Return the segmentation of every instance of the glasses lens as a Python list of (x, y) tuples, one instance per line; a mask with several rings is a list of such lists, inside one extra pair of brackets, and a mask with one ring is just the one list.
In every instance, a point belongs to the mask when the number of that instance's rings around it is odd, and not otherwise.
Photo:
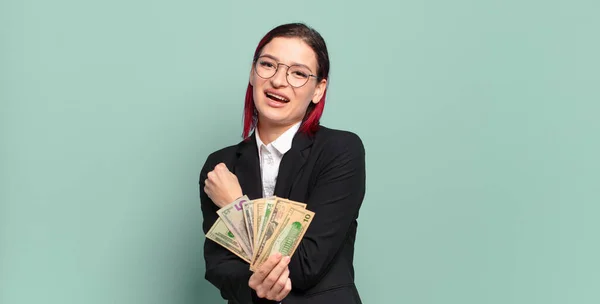
[(304, 86), (302, 85), (306, 84), (311, 74), (311, 72), (308, 68), (301, 66), (291, 66), (288, 71), (288, 75), (287, 77), (288, 81), (292, 86), (297, 87)]
[(273, 59), (264, 57), (260, 57), (256, 62), (255, 68), (258, 75), (263, 78), (269, 78), (273, 76), (276, 72), (277, 68), (277, 63)]

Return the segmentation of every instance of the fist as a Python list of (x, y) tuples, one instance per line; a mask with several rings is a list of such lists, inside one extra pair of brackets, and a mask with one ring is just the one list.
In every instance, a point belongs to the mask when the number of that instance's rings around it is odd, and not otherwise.
[(231, 173), (224, 163), (219, 163), (214, 169), (207, 174), (207, 178), (204, 183), (204, 191), (216, 205), (220, 208), (234, 201), (243, 195), (242, 191), (237, 178), (233, 173)]

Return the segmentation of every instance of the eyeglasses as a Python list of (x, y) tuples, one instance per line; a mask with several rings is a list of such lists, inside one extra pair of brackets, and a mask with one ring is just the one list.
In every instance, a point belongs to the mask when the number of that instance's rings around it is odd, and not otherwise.
[(283, 65), (287, 67), (287, 71), (286, 76), (287, 82), (292, 86), (297, 88), (305, 85), (311, 77), (317, 78), (317, 75), (312, 74), (311, 70), (304, 66), (300, 65), (293, 65), (289, 66), (285, 64), (276, 62), (275, 60), (269, 57), (259, 57), (254, 64), (256, 74), (261, 78), (268, 79), (274, 76), (278, 72), (279, 65)]

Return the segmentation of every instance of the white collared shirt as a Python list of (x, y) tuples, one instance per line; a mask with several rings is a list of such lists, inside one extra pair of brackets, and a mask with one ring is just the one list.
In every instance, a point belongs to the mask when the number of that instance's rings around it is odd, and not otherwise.
[(273, 196), (280, 164), (284, 154), (291, 149), (293, 139), (300, 126), (301, 122), (298, 122), (269, 144), (265, 145), (261, 140), (258, 132), (258, 128), (256, 128), (255, 133), (259, 155), (260, 163), (261, 177), (263, 188), (263, 197)]

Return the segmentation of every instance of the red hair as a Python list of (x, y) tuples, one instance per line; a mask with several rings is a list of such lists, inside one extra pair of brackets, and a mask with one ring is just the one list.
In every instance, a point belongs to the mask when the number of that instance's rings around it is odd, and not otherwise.
[[(292, 23), (279, 26), (273, 29), (262, 38), (257, 47), (254, 54), (253, 62), (258, 58), (264, 46), (274, 38), (279, 37), (293, 37), (303, 39), (316, 53), (318, 66), (317, 80), (327, 79), (329, 71), (329, 61), (327, 49), (324, 40), (318, 32), (301, 23)], [(308, 107), (305, 116), (300, 127), (299, 131), (312, 135), (318, 130), (321, 116), (322, 116), (325, 104), (327, 88), (325, 88), (321, 99), (317, 104), (311, 103)], [(258, 115), (253, 96), (253, 88), (251, 84), (248, 84), (246, 92), (243, 116), (243, 131), (242, 136), (245, 140), (249, 136), (251, 131), (255, 128), (258, 122)]]

